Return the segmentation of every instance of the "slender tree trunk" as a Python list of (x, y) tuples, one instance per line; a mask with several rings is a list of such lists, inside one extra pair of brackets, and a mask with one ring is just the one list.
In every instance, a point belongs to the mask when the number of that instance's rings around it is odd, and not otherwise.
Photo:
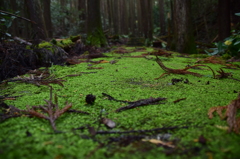
[(134, 0), (130, 0), (132, 1), (129, 1), (129, 9), (128, 7), (129, 11), (129, 23), (130, 33), (133, 35), (135, 35), (135, 18), (134, 17), (135, 15), (134, 6), (135, 8), (134, 4)]
[(113, 15), (112, 17), (112, 5), (111, 0), (107, 0), (108, 16), (109, 26), (110, 33), (112, 34), (112, 27), (113, 29), (112, 19)]
[(136, 4), (137, 2), (137, 15), (138, 19), (137, 17), (138, 23), (138, 35), (139, 37), (143, 37), (143, 25), (141, 24), (143, 24), (142, 20), (142, 16), (141, 11), (142, 13), (141, 6), (141, 2), (140, 1), (142, 0), (137, 0)]
[(191, 0), (174, 0), (173, 13), (173, 19), (174, 25), (173, 36), (173, 40), (171, 44), (171, 49), (181, 53), (190, 53), (192, 54), (197, 53), (195, 42), (192, 29), (191, 14)]
[(51, 10), (50, 8), (51, 4), (51, 0), (44, 0), (43, 2), (44, 12), (44, 16), (45, 26), (47, 34), (47, 35), (48, 38), (52, 38), (53, 36), (52, 24), (51, 17)]
[[(61, 27), (61, 32), (62, 36), (66, 36), (67, 32), (67, 30), (65, 22), (65, 18), (66, 17), (62, 18), (60, 23), (61, 23), (60, 29)], [(66, 6), (66, 1), (64, 0), (60, 0), (60, 7), (63, 13), (64, 12), (65, 13), (66, 12), (65, 8)]]
[(100, 9), (100, 0), (88, 0), (87, 3), (87, 11), (88, 15), (87, 24), (88, 28), (87, 29), (87, 41), (89, 41), (89, 44), (95, 46), (105, 46), (107, 43), (105, 36), (103, 32), (101, 20)]
[(153, 25), (152, 8), (152, 0), (147, 1), (145, 0), (140, 0), (141, 4), (141, 11), (142, 21), (143, 31), (144, 37), (150, 41), (152, 40), (153, 29)]
[(119, 25), (119, 18), (120, 20), (119, 15), (119, 0), (114, 0), (113, 3), (113, 7), (114, 15), (113, 13), (114, 19), (113, 20), (114, 34), (118, 35), (119, 33), (119, 28), (120, 30)]
[(221, 41), (230, 36), (230, 0), (218, 0), (218, 14), (219, 26), (218, 24), (219, 28), (219, 40)]
[[(12, 35), (15, 36), (19, 36), (18, 31), (18, 22), (19, 21), (15, 20), (12, 22), (11, 31)], [(16, 1), (17, 0), (10, 0), (10, 3), (12, 8), (11, 8), (15, 13), (17, 10), (17, 6), (18, 8)]]
[(33, 38), (36, 39), (40, 40), (40, 39), (42, 40), (46, 38), (46, 36), (44, 32), (44, 29), (43, 24), (41, 20), (41, 15), (36, 12), (37, 10), (37, 6), (36, 8), (37, 4), (33, 2), (35, 1), (33, 0), (25, 0), (25, 4), (27, 4), (27, 8), (29, 13), (30, 20), (31, 20), (37, 23), (38, 24), (34, 24), (32, 25), (33, 31)]
[(81, 21), (79, 28), (80, 27), (81, 32), (86, 32), (87, 28), (86, 25), (87, 27), (86, 22), (86, 10), (87, 12), (86, 4), (86, 0), (78, 0), (78, 11), (79, 11), (81, 12), (79, 16), (79, 20)]
[(165, 17), (164, 11), (165, 13), (164, 0), (160, 0), (158, 1), (159, 5), (159, 13), (160, 27), (160, 31), (163, 36), (166, 32), (166, 28)]

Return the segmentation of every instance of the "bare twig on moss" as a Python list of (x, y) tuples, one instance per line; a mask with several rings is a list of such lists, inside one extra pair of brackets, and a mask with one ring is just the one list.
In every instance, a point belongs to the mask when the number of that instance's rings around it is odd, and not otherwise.
[(165, 98), (151, 98), (153, 97), (147, 99), (143, 99), (136, 101), (133, 103), (127, 106), (123, 107), (117, 109), (116, 112), (119, 112), (124, 110), (131, 109), (141, 106), (156, 104), (160, 104), (157, 102), (162, 101), (167, 99)]
[(158, 57), (157, 55), (156, 57), (156, 61), (163, 70), (167, 72), (165, 73), (164, 73), (159, 77), (154, 79), (158, 79), (160, 78), (166, 74), (188, 74), (193, 75), (198, 77), (202, 77), (202, 75), (198, 73), (187, 71), (187, 70), (198, 66), (202, 66), (207, 67), (212, 71), (213, 75), (214, 79), (215, 78), (215, 74), (211, 67), (207, 66), (208, 65), (203, 65), (199, 64), (184, 68), (185, 69), (173, 69), (166, 67)]
[[(50, 100), (45, 100), (47, 104), (48, 105), (40, 106), (32, 106), (32, 108), (28, 108), (27, 112), (31, 115), (36, 117), (45, 119), (49, 121), (54, 131), (56, 131), (55, 120), (72, 107), (72, 106), (71, 102), (70, 104), (67, 103), (65, 107), (63, 109), (59, 109), (57, 102), (55, 105), (52, 101), (52, 88), (50, 85)], [(35, 109), (38, 108), (42, 110), (45, 114), (40, 113)], [(55, 100), (56, 102), (56, 97)]]
[(59, 79), (55, 79), (52, 77), (47, 76), (43, 76), (43, 74), (42, 74), (38, 76), (30, 75), (30, 77), (22, 77), (18, 76), (17, 78), (10, 79), (2, 83), (5, 84), (3, 83), (14, 82), (21, 82), (33, 84), (38, 85), (36, 86), (44, 85), (51, 86), (48, 84), (57, 84), (61, 86), (64, 86), (62, 82), (66, 80)]

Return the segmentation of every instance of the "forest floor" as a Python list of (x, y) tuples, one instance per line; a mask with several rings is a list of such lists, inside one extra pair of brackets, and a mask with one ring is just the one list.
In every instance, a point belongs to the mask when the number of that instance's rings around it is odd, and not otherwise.
[[(41, 68), (34, 72), (12, 79), (16, 79), (0, 85), (1, 95), (7, 95), (16, 100), (5, 100), (6, 105), (0, 107), (0, 158), (10, 159), (17, 158), (32, 158), (57, 159), (66, 158), (70, 159), (81, 158), (129, 158), (133, 159), (154, 158), (206, 158), (210, 159), (219, 158), (240, 158), (240, 141), (238, 121), (231, 123), (225, 118), (220, 116), (215, 112), (211, 114), (215, 109), (221, 116), (233, 100), (237, 99), (240, 88), (240, 73), (239, 68), (240, 62), (234, 62), (231, 66), (223, 64), (203, 63), (217, 72), (221, 68), (226, 73), (231, 73), (232, 77), (213, 78), (213, 74), (209, 68), (200, 66), (187, 70), (204, 75), (200, 77), (189, 74), (169, 74), (157, 79), (165, 71), (157, 64), (155, 56), (147, 54), (154, 48), (123, 47), (124, 51), (117, 47), (111, 52), (105, 53), (106, 57), (98, 58), (88, 62), (67, 66), (54, 65), (48, 69)], [(189, 56), (174, 53), (169, 57), (159, 57), (165, 66), (174, 69), (184, 68), (195, 63), (203, 58), (197, 54)], [(240, 116), (240, 112), (235, 106), (234, 119)], [(57, 114), (51, 116), (49, 112), (50, 107)], [(54, 120), (53, 127), (49, 122)], [(54, 108), (56, 103), (59, 108)], [(52, 94), (49, 92), (52, 86)], [(46, 115), (44, 117), (38, 114)]]

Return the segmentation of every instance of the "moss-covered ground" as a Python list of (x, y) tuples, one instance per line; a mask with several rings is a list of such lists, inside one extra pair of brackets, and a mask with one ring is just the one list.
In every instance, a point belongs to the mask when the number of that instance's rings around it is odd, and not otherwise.
[[(88, 74), (84, 73), (80, 76), (70, 77), (65, 77), (64, 87), (60, 86), (56, 84), (52, 84), (54, 93), (58, 94), (58, 102), (61, 108), (65, 106), (65, 101), (72, 103), (74, 109), (85, 111), (91, 115), (70, 113), (64, 113), (60, 118), (56, 120), (56, 127), (60, 132), (55, 134), (48, 121), (43, 119), (24, 117), (12, 118), (0, 123), (0, 158), (9, 159), (17, 158), (54, 159), (58, 159), (65, 158), (69, 159), (90, 158), (134, 158), (138, 159), (143, 158), (202, 158), (215, 159), (224, 158), (235, 159), (240, 158), (240, 135), (233, 132), (227, 133), (227, 120), (222, 120), (215, 113), (213, 119), (209, 119), (207, 114), (210, 107), (227, 105), (236, 98), (240, 88), (240, 82), (232, 79), (213, 79), (213, 75), (207, 68), (201, 69), (190, 69), (189, 71), (200, 73), (205, 76), (200, 78), (190, 75), (178, 75), (174, 74), (166, 75), (157, 80), (153, 79), (160, 76), (164, 72), (155, 61), (155, 56), (149, 56), (149, 59), (141, 58), (122, 57), (120, 54), (106, 53), (109, 57), (94, 59), (95, 61), (102, 60), (110, 61), (113, 60), (119, 60), (116, 64), (104, 63), (92, 66), (101, 67), (104, 69), (88, 69), (88, 63), (82, 63), (77, 65), (67, 66), (51, 66), (50, 71), (56, 78), (71, 74), (76, 74), (83, 72), (93, 72)], [(9, 94), (12, 96), (21, 96), (14, 100), (5, 101), (8, 105), (12, 105), (20, 109), (27, 109), (26, 106), (45, 105), (44, 99), (49, 99), (49, 89), (46, 85), (38, 87), (34, 85), (22, 83), (9, 82), (7, 86), (1, 87), (1, 94)], [(168, 99), (160, 104), (154, 105), (149, 105), (127, 110), (117, 113), (115, 110), (128, 104), (109, 100), (101, 93), (106, 93), (119, 100), (135, 101), (141, 99), (163, 97)], [(167, 128), (165, 130), (152, 133), (138, 133), (120, 134), (90, 135), (88, 129), (78, 130), (75, 129), (87, 125), (99, 130), (115, 131), (148, 130), (158, 128)], [(183, 68), (187, 65), (191, 65), (200, 58), (193, 57), (189, 58), (183, 57), (177, 57), (175, 53), (172, 58), (160, 57), (167, 67), (174, 68)], [(157, 136), (170, 136), (170, 138), (162, 139), (166, 145), (153, 143), (135, 139), (139, 135), (157, 140)], [(103, 117), (111, 119), (116, 123), (116, 127), (111, 130), (106, 128), (103, 124), (99, 125), (99, 120), (100, 112)], [(96, 96), (96, 100), (94, 105), (89, 105), (84, 101), (87, 94), (92, 94)], [(232, 72), (234, 78), (240, 79), (240, 71), (232, 69), (223, 69), (227, 72)], [(173, 85), (171, 79), (178, 78), (188, 79), (190, 83), (179, 82)], [(214, 69), (215, 71), (223, 66), (216, 64), (206, 64)], [(133, 56), (142, 54), (143, 52), (127, 53), (127, 56)], [(182, 98), (187, 98), (175, 103), (173, 102)], [(170, 127), (179, 127), (174, 129), (167, 129)], [(145, 52), (151, 51), (151, 47)]]

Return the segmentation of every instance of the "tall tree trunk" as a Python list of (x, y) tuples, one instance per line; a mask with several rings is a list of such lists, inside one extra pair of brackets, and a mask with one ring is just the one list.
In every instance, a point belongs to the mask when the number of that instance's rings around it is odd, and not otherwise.
[(119, 32), (119, 28), (120, 30), (119, 23), (119, 18), (120, 20), (119, 15), (119, 0), (113, 0), (113, 7), (114, 15), (113, 13), (114, 19), (113, 20), (114, 34), (117, 34), (118, 36)]
[(141, 37), (143, 36), (143, 27), (142, 23), (143, 25), (142, 20), (142, 16), (141, 11), (142, 13), (141, 8), (141, 4), (140, 0), (137, 0), (136, 4), (137, 2), (137, 16), (138, 24), (137, 22), (138, 26), (138, 36)]
[(79, 27), (80, 27), (81, 32), (86, 32), (87, 28), (85, 24), (86, 24), (86, 10), (87, 12), (86, 4), (86, 0), (78, 0), (78, 11), (80, 11), (79, 19), (81, 22)]
[[(67, 32), (67, 28), (65, 22), (65, 15), (61, 20), (60, 24), (61, 23), (60, 29), (61, 27), (61, 32), (62, 36), (66, 36)], [(63, 13), (66, 13), (67, 12), (65, 8), (66, 8), (66, 1), (64, 0), (60, 0), (60, 7)]]
[(119, 20), (120, 34), (128, 34), (128, 11), (127, 6), (126, 2), (127, 4), (126, 0), (120, 0), (119, 3)]
[(188, 53), (192, 54), (197, 53), (195, 42), (192, 29), (191, 14), (191, 0), (174, 0), (173, 11), (173, 35), (173, 39), (170, 47), (174, 50), (181, 53)]
[(87, 41), (88, 41), (90, 45), (95, 46), (105, 46), (107, 43), (105, 36), (103, 32), (101, 20), (100, 9), (100, 0), (88, 0), (87, 3), (87, 14), (88, 12), (87, 21)]
[[(17, 20), (13, 20), (11, 28), (11, 32), (13, 36), (19, 36), (18, 31), (18, 21)], [(15, 12), (16, 12), (18, 7), (16, 1), (17, 0), (10, 0), (10, 3), (12, 8), (11, 9)]]
[(166, 32), (166, 28), (165, 17), (164, 13), (165, 11), (164, 3), (164, 0), (158, 0), (159, 6), (159, 13), (160, 27), (160, 31), (163, 36)]
[(52, 38), (53, 36), (52, 24), (51, 17), (51, 10), (50, 8), (51, 4), (51, 0), (44, 0), (43, 3), (44, 12), (42, 13), (44, 13), (44, 17), (45, 25), (47, 36), (48, 38)]
[(131, 0), (130, 2), (129, 0), (129, 9), (128, 7), (129, 11), (129, 28), (130, 28), (129, 32), (133, 35), (135, 35), (135, 9), (134, 11), (135, 5), (134, 6), (135, 0)]
[(141, 11), (142, 21), (143, 31), (144, 37), (150, 41), (152, 40), (153, 29), (153, 25), (152, 8), (152, 0), (147, 0), (149, 1), (144, 0), (140, 0), (141, 4)]
[(219, 28), (218, 33), (219, 31), (219, 40), (221, 41), (230, 36), (230, 0), (218, 0), (218, 15), (219, 25), (218, 23)]
[(33, 31), (33, 38), (36, 39), (40, 40), (40, 39), (42, 40), (46, 38), (46, 36), (44, 32), (44, 29), (43, 24), (41, 19), (41, 15), (37, 13), (37, 9), (38, 10), (36, 6), (37, 6), (36, 2), (33, 0), (25, 0), (25, 4), (27, 4), (27, 7), (30, 19), (31, 20), (37, 23), (38, 24), (34, 24), (32, 25)]
[(113, 22), (112, 18), (113, 20), (112, 12), (112, 1), (111, 0), (107, 0), (108, 15), (109, 25), (109, 29), (111, 34), (112, 34), (113, 28), (113, 23), (112, 20)]

